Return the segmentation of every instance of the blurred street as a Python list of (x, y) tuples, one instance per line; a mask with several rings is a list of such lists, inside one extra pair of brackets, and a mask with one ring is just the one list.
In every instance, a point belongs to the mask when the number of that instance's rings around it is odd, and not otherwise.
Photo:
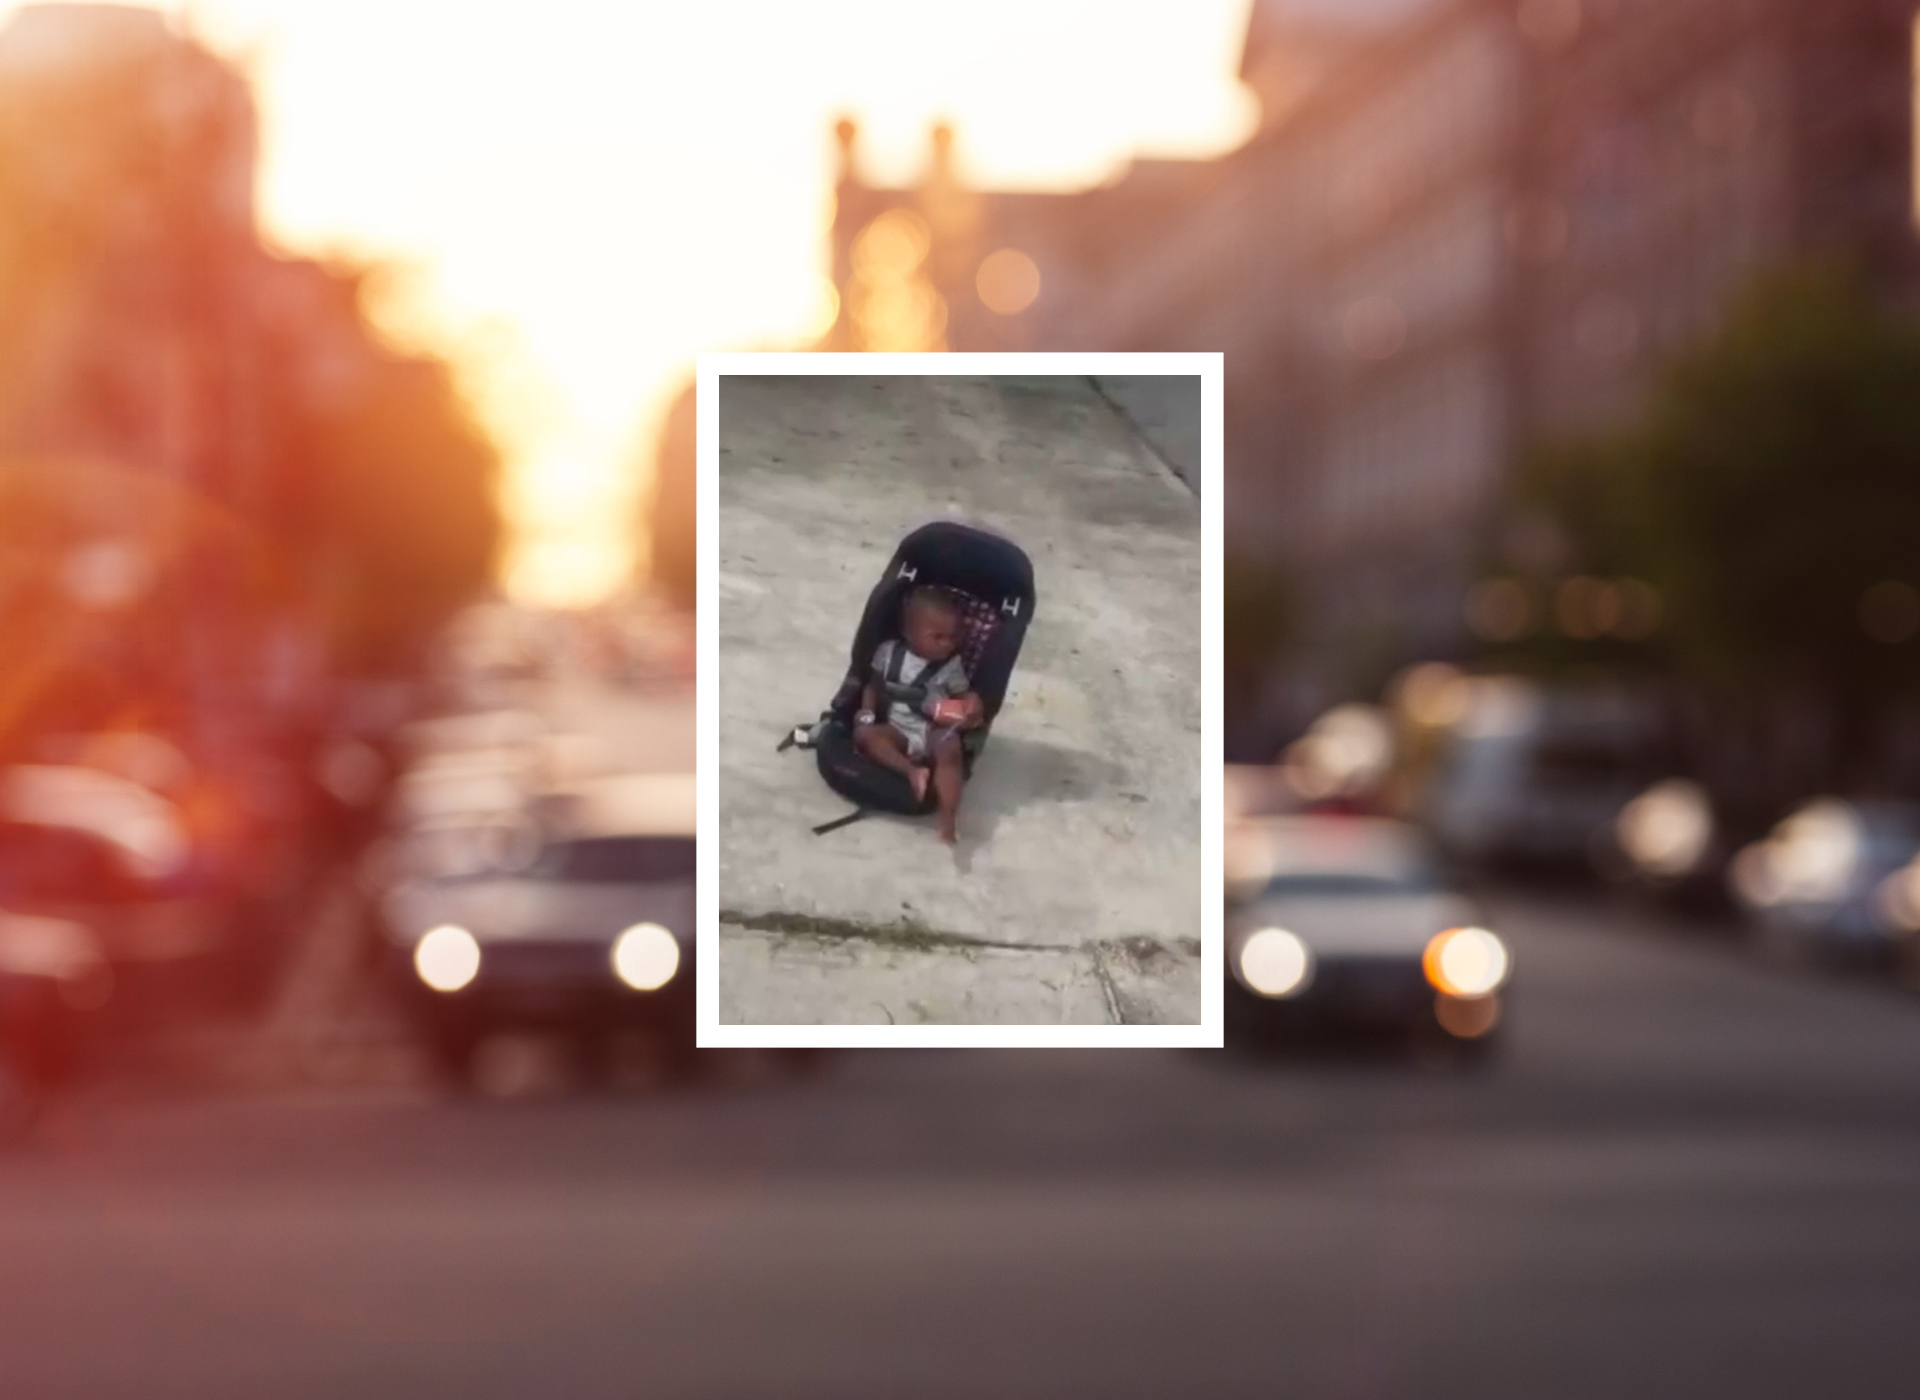
[[(151, 6), (0, 5), (0, 1399), (389, 1396), (1319, 1396), (1366, 1400), (1888, 1400), (1913, 1394), (1920, 1273), (1920, 309), (1914, 0), (1236, 0), (1236, 7), (728, 7), (485, 14), (237, 0)], [(1036, 566), (1034, 590), (994, 581), (974, 640), (1025, 643), (949, 857), (918, 825), (877, 818), (816, 839), (849, 806), (779, 739), (829, 701), (868, 591), (905, 532), (938, 515), (1003, 529)], [(1248, 1025), (1395, 1015), (1397, 1040), (1183, 1053), (697, 1052), (691, 991), (700, 976), (746, 988), (729, 1019), (1181, 1023), (1199, 978), (1198, 590), (1220, 569), (1227, 990)], [(1221, 420), (1201, 481), (1196, 399), (1152, 378), (811, 377), (806, 397), (746, 376), (695, 406), (694, 351), (743, 345), (836, 352), (1204, 352), (1223, 356)], [(695, 851), (695, 599), (721, 618), (721, 834)], [(720, 424), (721, 568), (696, 569), (697, 423)], [(726, 967), (695, 963), (699, 862), (721, 869)], [(1223, 558), (1200, 558), (1195, 494), (1226, 516)]]
[(1902, 1391), (1909, 1320), (1920, 1295), (1918, 1016), (1884, 983), (1785, 974), (1709, 933), (1558, 895), (1506, 893), (1487, 902), (1526, 976), (1504, 1058), (1480, 1075), (1358, 1050), (1265, 1064), (1218, 1053), (858, 1053), (799, 1083), (738, 1063), (707, 1090), (458, 1102), (388, 1063), (323, 1089), (103, 1082), (55, 1106), (34, 1140), (0, 1158), (0, 1287), (11, 1301), (0, 1357), (9, 1392), (39, 1396), (686, 1394), (1305, 1394), (1375, 1396), (1884, 1396)]

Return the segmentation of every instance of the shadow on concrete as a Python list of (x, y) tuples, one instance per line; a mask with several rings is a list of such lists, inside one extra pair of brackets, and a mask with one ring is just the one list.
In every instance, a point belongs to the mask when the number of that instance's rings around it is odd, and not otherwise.
[[(1042, 741), (995, 735), (989, 741), (965, 790), (960, 821), (960, 842), (953, 856), (961, 871), (970, 869), (975, 854), (992, 843), (1001, 818), (1037, 802), (1061, 804), (1114, 796), (1144, 802), (1147, 797), (1124, 790), (1130, 774), (1124, 767), (1092, 753)], [(932, 816), (910, 817), (874, 810), (866, 819), (933, 829)]]
[(1129, 777), (1127, 769), (1105, 758), (1083, 750), (1020, 737), (995, 735), (989, 739), (967, 787), (962, 812), (961, 839), (957, 857), (964, 870), (975, 851), (990, 845), (1001, 818), (1035, 803), (1066, 803), (1113, 795), (1122, 790)]

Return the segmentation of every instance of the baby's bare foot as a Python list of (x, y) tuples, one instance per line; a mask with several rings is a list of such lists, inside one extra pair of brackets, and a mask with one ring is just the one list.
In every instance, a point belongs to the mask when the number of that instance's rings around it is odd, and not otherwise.
[(931, 778), (930, 770), (920, 767), (915, 767), (910, 771), (909, 779), (916, 801), (924, 801), (927, 795)]
[(940, 841), (950, 846), (958, 845), (957, 831), (955, 825), (951, 823), (941, 823), (939, 830)]

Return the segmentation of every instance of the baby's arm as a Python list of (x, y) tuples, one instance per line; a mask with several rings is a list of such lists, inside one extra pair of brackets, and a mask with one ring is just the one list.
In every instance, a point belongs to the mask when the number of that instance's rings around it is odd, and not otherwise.
[(885, 656), (885, 643), (876, 651), (868, 677), (860, 693), (859, 711), (863, 713), (871, 713), (877, 720), (880, 716), (880, 698), (882, 667)]
[[(970, 682), (963, 668), (956, 662), (937, 678), (938, 695), (929, 695), (929, 710), (937, 722), (958, 724), (961, 728), (975, 728), (983, 721), (983, 705), (979, 697), (970, 690)], [(953, 718), (957, 707), (959, 718)]]

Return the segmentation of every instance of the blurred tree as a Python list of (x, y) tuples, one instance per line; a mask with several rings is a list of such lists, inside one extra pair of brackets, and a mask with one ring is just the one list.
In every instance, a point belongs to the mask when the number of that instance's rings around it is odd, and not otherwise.
[(1286, 569), (1272, 557), (1253, 559), (1242, 557), (1227, 560), (1223, 578), (1224, 644), (1223, 663), (1225, 686), (1226, 729), (1231, 735), (1247, 728), (1259, 706), (1273, 666), (1294, 638), (1294, 585)]
[(657, 447), (653, 489), (647, 503), (648, 518), (642, 523), (652, 542), (652, 580), (663, 596), (678, 606), (692, 610), (696, 595), (696, 433), (695, 392), (690, 385), (676, 398), (666, 418)]
[(0, 752), (10, 752), (37, 733), (60, 728), (178, 727), (188, 698), (180, 629), (167, 621), (185, 611), (195, 575), (216, 575), (233, 603), (226, 616), (254, 629), (294, 604), (295, 587), (282, 558), (260, 533), (193, 491), (152, 472), (129, 469), (109, 461), (74, 457), (0, 457), (0, 646), (13, 661), (0, 688)]
[[(405, 666), (447, 611), (488, 584), (499, 531), (494, 494), (497, 459), (442, 363), (396, 353), (381, 342), (362, 306), (363, 272), (273, 256), (260, 242), (253, 213), (256, 119), (246, 77), (150, 10), (116, 6), (28, 6), (0, 30), (0, 276), (0, 452), (26, 463), (74, 457), (116, 466), (128, 479), (165, 483), (181, 510), (222, 530), (194, 531), (135, 611), (184, 686), (190, 669), (203, 695), (231, 692), (272, 666), (294, 632), (347, 668)], [(86, 568), (110, 536), (151, 555), (160, 547), (143, 521), (101, 520), (74, 534), (53, 566)], [(234, 567), (211, 541), (238, 533), (251, 551), (276, 557), (275, 585)], [(0, 521), (0, 547), (19, 544), (24, 521)]]
[(1572, 545), (1577, 569), (1591, 576), (1630, 575), (1650, 582), (1662, 605), (1653, 653), (1679, 674), (1718, 688), (1823, 694), (1839, 722), (1844, 758), (1878, 706), (1913, 690), (1920, 661), (1920, 536), (1920, 327), (1884, 309), (1863, 279), (1842, 267), (1823, 265), (1780, 270), (1756, 281), (1730, 310), (1718, 332), (1671, 366), (1638, 419), (1617, 431), (1546, 447), (1519, 474), (1519, 502), (1554, 519)]
[(395, 353), (377, 338), (361, 305), (367, 272), (294, 261), (276, 266), (260, 332), (270, 367), (259, 384), (264, 459), (271, 463), (260, 508), (263, 528), (290, 550), (325, 606), (334, 645), (350, 666), (404, 667), (418, 657), (427, 634), (459, 606), (485, 591), (494, 570), (501, 529), (495, 500), (499, 458), (443, 361)]
[(350, 408), (314, 423), (318, 508), (306, 532), (308, 546), (336, 563), (340, 584), (337, 640), (349, 658), (362, 664), (405, 668), (417, 655), (428, 634), (458, 607), (483, 592), (492, 576), (499, 533), (494, 493), (497, 452), (459, 398), (445, 365), (429, 360), (392, 359), (380, 362)]

